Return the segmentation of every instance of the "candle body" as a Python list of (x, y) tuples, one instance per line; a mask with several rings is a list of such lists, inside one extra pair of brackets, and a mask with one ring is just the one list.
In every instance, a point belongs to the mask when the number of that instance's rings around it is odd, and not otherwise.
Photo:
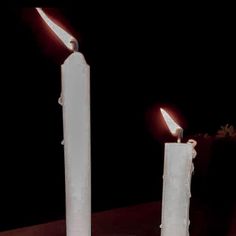
[(90, 69), (85, 60), (82, 54), (78, 52), (74, 52), (67, 58), (61, 68), (62, 76), (62, 91), (63, 119), (64, 145), (65, 171), (66, 206), (66, 228), (67, 236), (91, 236), (91, 176), (90, 143)]
[(191, 144), (177, 143), (165, 143), (164, 170), (163, 181), (162, 204), (162, 215), (161, 236), (188, 236), (189, 234), (188, 227), (189, 229), (189, 211), (190, 191), (191, 177), (193, 169), (193, 165), (192, 161), (193, 157), (193, 148)]

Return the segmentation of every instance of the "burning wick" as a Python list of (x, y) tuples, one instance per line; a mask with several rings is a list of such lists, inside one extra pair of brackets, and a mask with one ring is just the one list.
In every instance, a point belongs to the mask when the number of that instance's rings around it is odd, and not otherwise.
[(78, 41), (74, 38), (72, 38), (70, 42), (72, 47), (72, 49), (75, 53), (75, 50), (77, 52), (79, 48)]
[(164, 109), (160, 108), (160, 110), (167, 126), (172, 134), (175, 136), (177, 136), (177, 143), (180, 143), (182, 138), (183, 138), (183, 130), (171, 117)]
[(181, 139), (183, 138), (183, 129), (182, 128), (178, 128), (176, 131), (177, 141), (177, 143), (181, 143)]
[(78, 51), (78, 42), (73, 36), (68, 33), (63, 29), (52, 21), (44, 12), (41, 8), (36, 8), (37, 11), (42, 18), (49, 27), (57, 36), (64, 44), (67, 48), (75, 52)]

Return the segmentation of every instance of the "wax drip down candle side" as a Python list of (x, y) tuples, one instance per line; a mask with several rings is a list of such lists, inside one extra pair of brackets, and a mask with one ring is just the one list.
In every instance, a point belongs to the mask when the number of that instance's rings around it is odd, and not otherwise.
[(181, 143), (181, 139), (183, 135), (183, 130), (172, 118), (165, 110), (161, 108), (161, 113), (164, 119), (166, 124), (173, 135), (177, 136), (177, 143), (165, 143), (164, 161), (163, 180), (162, 203), (161, 228), (161, 236), (189, 236), (189, 226), (190, 222), (189, 217), (190, 199), (191, 195), (190, 191), (191, 183), (191, 178), (194, 168), (192, 160), (196, 157), (196, 152), (194, 148), (197, 144), (195, 140), (191, 139), (186, 143)]
[(87, 236), (91, 236), (91, 156), (90, 129), (90, 68), (87, 64), (83, 55), (78, 50), (78, 44), (77, 40), (63, 29), (54, 23), (44, 12), (41, 8), (36, 8), (36, 9), (43, 20), (65, 45), (72, 52), (61, 67), (61, 84), (62, 90), (61, 95), (58, 101), (62, 106), (63, 110), (63, 125), (64, 141), (62, 142), (64, 146), (65, 183), (66, 195), (66, 232), (67, 236), (76, 236), (80, 235)]

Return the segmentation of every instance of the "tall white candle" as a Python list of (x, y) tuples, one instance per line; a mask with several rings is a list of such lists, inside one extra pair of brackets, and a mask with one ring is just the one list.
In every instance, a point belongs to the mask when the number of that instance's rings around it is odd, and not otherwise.
[[(165, 146), (164, 164), (163, 179), (163, 186), (162, 199), (161, 236), (189, 236), (189, 212), (190, 200), (191, 192), (190, 194), (191, 178), (193, 169), (193, 165), (192, 161), (196, 154), (194, 147), (197, 143), (193, 140), (191, 140), (187, 143), (180, 143), (180, 135), (178, 138), (178, 143), (166, 143)], [(163, 109), (162, 113), (168, 126), (172, 132), (178, 135), (178, 132), (182, 133), (180, 125), (179, 127)]]
[(91, 171), (90, 148), (90, 69), (81, 53), (77, 51), (77, 40), (50, 20), (40, 8), (37, 8), (38, 12), (44, 20), (54, 32), (64, 43), (69, 49), (74, 51), (65, 61), (61, 67), (62, 81), (62, 92), (60, 102), (63, 107), (63, 121), (64, 143), (65, 175), (66, 201), (66, 228), (67, 236), (91, 236)]
[(62, 90), (63, 112), (64, 141), (65, 159), (66, 208), (66, 216), (67, 236), (87, 236), (91, 235), (91, 180), (90, 157), (90, 88), (89, 67), (86, 63), (82, 54), (74, 51), (66, 60), (62, 66)]

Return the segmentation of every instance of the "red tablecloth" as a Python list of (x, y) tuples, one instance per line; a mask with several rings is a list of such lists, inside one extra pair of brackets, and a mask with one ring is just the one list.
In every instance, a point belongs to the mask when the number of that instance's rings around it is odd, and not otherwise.
[[(160, 227), (159, 229), (161, 214), (161, 202), (152, 202), (128, 207), (121, 208), (95, 213), (92, 214), (92, 236), (160, 236)], [(60, 220), (44, 224), (27, 227), (9, 231), (1, 232), (0, 236), (66, 236), (65, 229), (65, 220)], [(198, 206), (198, 204), (192, 204), (193, 211), (191, 218), (191, 224), (190, 226), (191, 230), (190, 235), (193, 236), (209, 236), (208, 234), (204, 234), (204, 229), (206, 225), (205, 217), (201, 207)], [(236, 236), (236, 213), (228, 226), (227, 232), (220, 236)]]

